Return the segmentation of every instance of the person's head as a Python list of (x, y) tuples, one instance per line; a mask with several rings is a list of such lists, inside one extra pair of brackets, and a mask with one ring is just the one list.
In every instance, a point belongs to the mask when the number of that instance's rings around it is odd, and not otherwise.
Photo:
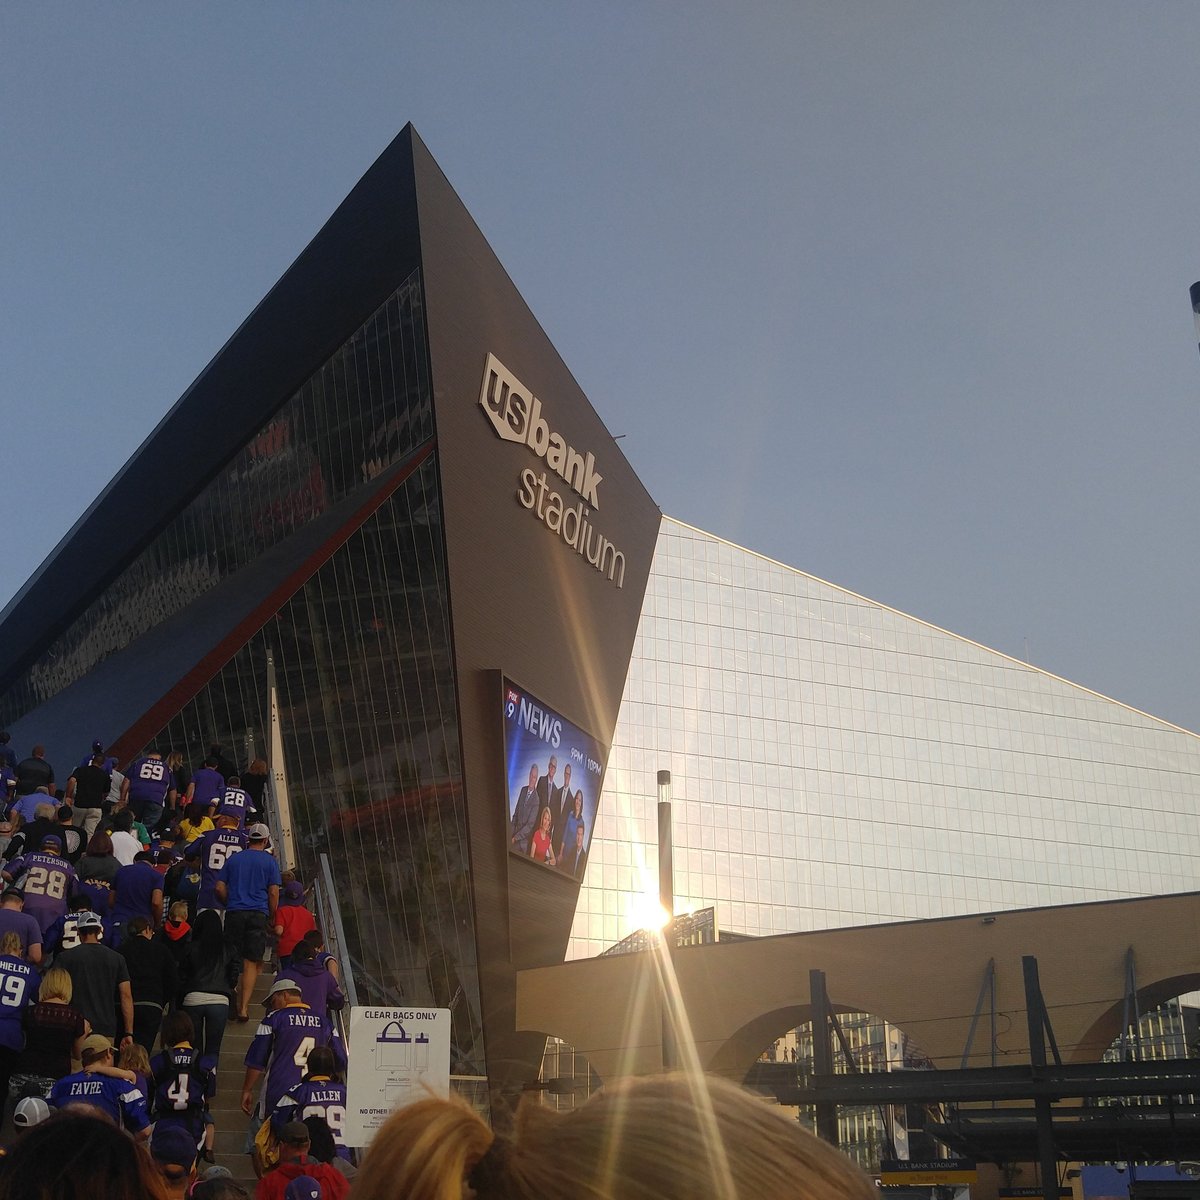
[(85, 911), (90, 911), (91, 902), (91, 898), (85, 894), (79, 893), (71, 897), (68, 901), (68, 908), (71, 913), (77, 913)]
[(264, 1006), (270, 1011), (301, 1003), (302, 999), (301, 989), (295, 981), (285, 978), (278, 978), (268, 992), (263, 1002)]
[(197, 1150), (196, 1142), (186, 1130), (160, 1121), (155, 1127), (150, 1142), (150, 1155), (163, 1178), (169, 1194), (173, 1197), (184, 1195), (195, 1173)]
[(333, 1078), (335, 1071), (336, 1061), (332, 1049), (326, 1046), (316, 1046), (310, 1051), (306, 1064), (306, 1076), (310, 1079), (318, 1077)]
[(206, 961), (213, 961), (224, 953), (224, 932), (219, 913), (211, 909), (206, 909), (197, 915), (192, 934), (193, 942), (198, 945), (201, 958)]
[(585, 833), (585, 828), (582, 822), (576, 826), (576, 833), (575, 844), (577, 851), (582, 851), (584, 845)]
[(316, 956), (316, 950), (312, 944), (302, 939), (293, 947), (292, 962), (310, 962), (314, 960)]
[(199, 802), (193, 801), (187, 805), (185, 812), (185, 818), (190, 824), (194, 826), (199, 824), (206, 814), (206, 806)]
[(73, 1105), (54, 1114), (20, 1137), (4, 1160), (0, 1178), (0, 1200), (59, 1200), (63, 1197), (87, 1196), (92, 1200), (171, 1200), (153, 1160), (120, 1128), (91, 1109)]
[(40, 845), (40, 849), (43, 854), (61, 855), (63, 846), (62, 838), (57, 835), (52, 834), (42, 837)]
[(232, 788), (240, 788), (241, 784), (240, 776), (236, 774), (232, 774), (226, 778), (227, 787)]
[(153, 851), (146, 849), (136, 853), (133, 861), (153, 864), (156, 856)]
[(529, 776), (529, 781), (528, 785), (531, 789), (535, 787), (537, 782), (539, 771), (536, 763), (530, 765)]
[(239, 818), (236, 813), (223, 811), (218, 813), (215, 819), (216, 825), (221, 828), (226, 829), (236, 828), (239, 824)]
[(268, 765), (265, 759), (259, 758), (255, 758), (250, 764), (248, 768), (248, 773), (256, 775), (266, 775), (268, 771)]
[(552, 824), (552, 815), (549, 807), (542, 807), (541, 814), (539, 820), (539, 825), (542, 832), (549, 835)]
[(0, 904), (4, 907), (16, 909), (23, 909), (24, 903), (24, 892), (20, 887), (10, 886), (5, 890), (0, 898)]
[(301, 1161), (307, 1155), (310, 1144), (310, 1137), (308, 1129), (302, 1122), (292, 1121), (283, 1125), (279, 1132), (280, 1161)]
[(168, 918), (172, 923), (179, 924), (187, 921), (189, 910), (187, 902), (182, 900), (177, 900), (171, 903), (168, 912)]
[[(53, 820), (55, 812), (55, 807), (52, 803), (46, 802), (41, 802), (35, 805), (34, 812), (35, 819), (44, 821)], [(48, 794), (45, 789), (43, 788), (38, 790), (44, 794)]]
[(558, 764), (556, 756), (551, 756), (548, 763), (547, 770), (547, 776), (549, 781), (552, 782), (556, 773)]
[(182, 1009), (176, 1009), (165, 1016), (161, 1029), (161, 1039), (163, 1047), (173, 1047), (186, 1043), (191, 1044), (194, 1037), (194, 1024), (190, 1015)]
[(144, 916), (139, 915), (131, 918), (125, 925), (125, 933), (127, 937), (134, 937), (151, 938), (154, 933), (149, 920)]
[(32, 750), (32, 756), (36, 758), (44, 758), (45, 752), (45, 747), (39, 744), (34, 746)]
[(166, 758), (166, 762), (168, 769), (175, 771), (183, 765), (184, 757), (181, 751), (176, 750), (172, 750)]
[(91, 766), (103, 769), (105, 759), (102, 752), (98, 752), (93, 754), (90, 760), (90, 764)]
[(20, 936), (14, 931), (9, 930), (0, 939), (0, 956), (21, 957), (23, 953), (23, 948)]
[(113, 1042), (102, 1034), (92, 1034), (83, 1039), (80, 1057), (81, 1063), (85, 1070), (91, 1066), (111, 1064), (114, 1056)]
[(294, 1177), (288, 1182), (284, 1192), (283, 1200), (321, 1200), (324, 1194), (321, 1183), (311, 1176), (306, 1174), (301, 1174)]
[(38, 1096), (25, 1096), (17, 1102), (14, 1109), (13, 1120), (14, 1127), (18, 1135), (23, 1134), (50, 1117), (52, 1111), (44, 1098)]
[(43, 976), (38, 992), (38, 998), (39, 1002), (57, 1001), (67, 1004), (71, 1002), (73, 994), (73, 983), (70, 975), (63, 967), (51, 967)]
[(93, 857), (104, 857), (113, 855), (113, 846), (110, 835), (103, 831), (97, 831), (88, 842), (86, 849), (86, 855)]
[(283, 884), (280, 899), (281, 903), (293, 906), (303, 905), (304, 899), (304, 887), (298, 880), (294, 879)]
[(323, 934), (319, 928), (314, 927), (313, 929), (306, 932), (303, 937), (302, 941), (312, 946), (315, 952), (318, 952), (324, 948), (324, 943)]
[(519, 1112), (514, 1140), (496, 1139), (486, 1124), (461, 1101), (422, 1100), (393, 1114), (376, 1134), (355, 1180), (355, 1200), (383, 1200), (398, 1195), (410, 1200), (446, 1200), (463, 1194), (465, 1182), (478, 1200), (535, 1195), (546, 1200), (621, 1198), (625, 1200), (688, 1200), (699, 1195), (746, 1200), (873, 1200), (876, 1188), (848, 1159), (746, 1090), (720, 1079), (677, 1075), (634, 1078), (601, 1090), (576, 1111), (561, 1114), (539, 1105), (524, 1105)]
[(117, 1060), (117, 1065), (124, 1070), (129, 1070), (145, 1077), (149, 1077), (150, 1071), (149, 1056), (145, 1047), (135, 1041), (130, 1041), (121, 1047)]
[(178, 825), (172, 824), (159, 832), (158, 837), (160, 846), (172, 846), (178, 841), (179, 835)]
[(310, 1136), (309, 1157), (315, 1161), (330, 1163), (337, 1155), (337, 1145), (330, 1126), (324, 1118), (315, 1114), (304, 1118), (304, 1124), (308, 1128)]
[(230, 1176), (214, 1176), (197, 1182), (191, 1192), (191, 1200), (250, 1200), (249, 1193)]
[(114, 831), (128, 833), (132, 831), (133, 825), (133, 813), (128, 809), (123, 809), (113, 815), (111, 823)]
[(573, 806), (574, 815), (578, 818), (582, 817), (583, 805), (583, 800), (582, 789), (577, 789), (574, 795)]
[(263, 850), (270, 839), (270, 832), (268, 827), (261, 822), (248, 826), (247, 834), (250, 849)]
[(81, 941), (98, 941), (104, 933), (103, 921), (100, 915), (89, 910), (80, 914), (76, 921), (76, 932)]
[(205, 759), (203, 765), (206, 769), (215, 770), (218, 764), (218, 759), (211, 752)]
[(568, 789), (568, 795), (570, 795), (569, 786), (572, 773), (572, 766), (569, 762), (564, 765), (563, 772), (563, 787)]

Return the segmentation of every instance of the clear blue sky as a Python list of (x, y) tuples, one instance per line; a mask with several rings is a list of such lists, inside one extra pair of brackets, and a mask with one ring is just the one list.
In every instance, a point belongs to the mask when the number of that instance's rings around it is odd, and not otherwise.
[(1183, 725), (1200, 730), (1196, 620), (1200, 369), (1187, 294), (1200, 272), (1200, 165), (1196, 128), (1200, 6), (1180, 4), (747, 3), (501, 3), (9, 4), (0, 9), (0, 437), (7, 477), (0, 604), (14, 592), (297, 254), (396, 131), (411, 119), (665, 512)]

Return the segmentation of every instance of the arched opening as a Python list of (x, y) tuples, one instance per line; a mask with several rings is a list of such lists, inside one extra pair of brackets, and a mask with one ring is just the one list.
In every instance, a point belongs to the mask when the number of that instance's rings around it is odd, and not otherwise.
[[(946, 1149), (925, 1131), (935, 1115), (920, 1104), (890, 1105), (841, 1106), (838, 1111), (838, 1135), (841, 1148), (866, 1171), (877, 1172), (882, 1158), (925, 1160), (946, 1157)], [(933, 1069), (933, 1061), (904, 1029), (884, 1017), (860, 1011), (842, 1011), (835, 1014), (841, 1037), (831, 1032), (834, 1073), (841, 1074)], [(816, 1133), (815, 1108), (799, 1103), (807, 1076), (814, 1072), (813, 1026), (810, 1019), (801, 1021), (766, 1045), (744, 1079), (746, 1085), (772, 1098), (805, 1127)]]
[(1188, 1036), (1184, 1030), (1196, 1007), (1191, 998), (1200, 993), (1200, 974), (1191, 973), (1157, 981), (1137, 988), (1131, 998), (1117, 1000), (1094, 1022), (1081, 1039), (1071, 1060), (1076, 1062), (1093, 1061), (1136, 1061), (1147, 1058), (1199, 1057), (1194, 1047), (1200, 1035)]

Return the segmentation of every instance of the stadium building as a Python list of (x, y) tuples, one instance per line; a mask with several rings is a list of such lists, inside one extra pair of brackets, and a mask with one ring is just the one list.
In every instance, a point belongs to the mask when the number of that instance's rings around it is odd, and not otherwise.
[(451, 1008), (455, 1075), (487, 1078), (493, 1095), (513, 1092), (537, 1073), (545, 1038), (517, 1030), (517, 972), (599, 953), (638, 926), (655, 844), (654, 773), (670, 768), (675, 784), (676, 890), (681, 908), (713, 906), (722, 927), (741, 934), (780, 933), (1192, 889), (1200, 862), (1200, 741), (1192, 734), (671, 519), (664, 519), (411, 126), (402, 132), (0, 616), (0, 721), (22, 754), (37, 741), (64, 775), (97, 736), (124, 760), (147, 745), (198, 760), (215, 740), (243, 761), (270, 743), (269, 662), (277, 682), (278, 726), (302, 872), (329, 856), (360, 1001)]

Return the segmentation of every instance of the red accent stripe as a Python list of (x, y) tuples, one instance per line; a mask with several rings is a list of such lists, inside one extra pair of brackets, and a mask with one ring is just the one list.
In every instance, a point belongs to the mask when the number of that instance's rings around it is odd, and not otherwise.
[(416, 453), (407, 466), (352, 514), (343, 525), (322, 543), (309, 559), (277, 585), (268, 596), (113, 742), (108, 752), (122, 761), (130, 759), (158, 734), (172, 717), (200, 692), (239, 650), (345, 543), (349, 538), (424, 462), (433, 452), (436, 443), (432, 441)]

